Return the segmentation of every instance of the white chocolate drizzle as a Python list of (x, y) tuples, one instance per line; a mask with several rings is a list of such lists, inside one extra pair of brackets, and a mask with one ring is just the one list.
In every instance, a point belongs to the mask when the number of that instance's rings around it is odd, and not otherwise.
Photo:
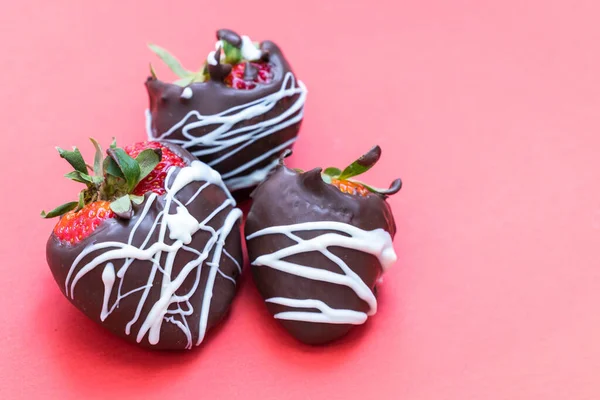
[(193, 96), (193, 92), (191, 88), (189, 87), (185, 87), (182, 91), (180, 97), (184, 99), (191, 99)]
[[(373, 293), (365, 283), (342, 259), (331, 252), (329, 247), (340, 247), (364, 252), (376, 256), (385, 272), (397, 259), (390, 234), (382, 229), (366, 231), (345, 223), (329, 221), (321, 221), (282, 226), (269, 227), (247, 236), (247, 241), (264, 235), (283, 234), (296, 243), (288, 247), (258, 257), (251, 263), (257, 267), (263, 266), (308, 279), (346, 286), (350, 288), (369, 305), (368, 313), (346, 309), (334, 309), (318, 299), (295, 299), (280, 297), (268, 298), (266, 302), (277, 304), (296, 309), (315, 309), (319, 311), (286, 311), (275, 314), (275, 318), (279, 319), (319, 323), (342, 324), (361, 324), (377, 312), (377, 302)], [(341, 268), (342, 274), (310, 266), (298, 264), (285, 260), (295, 255), (310, 252), (319, 252)], [(293, 232), (318, 230), (327, 232), (311, 239), (302, 239)]]
[[(87, 246), (73, 262), (65, 281), (65, 292), (67, 297), (74, 298), (78, 281), (97, 267), (104, 265), (102, 276), (104, 295), (100, 318), (103, 322), (118, 307), (121, 300), (134, 293), (142, 292), (133, 317), (124, 328), (126, 335), (131, 334), (131, 328), (140, 318), (157, 273), (163, 274), (159, 299), (153, 304), (143, 320), (135, 338), (139, 344), (147, 335), (149, 344), (155, 345), (159, 343), (161, 327), (164, 322), (172, 323), (184, 333), (188, 341), (186, 348), (192, 348), (192, 330), (188, 323), (187, 317), (197, 312), (190, 300), (199, 288), (202, 268), (209, 268), (208, 277), (202, 299), (198, 329), (199, 335), (195, 344), (199, 345), (205, 337), (213, 289), (217, 274), (235, 283), (234, 279), (220, 271), (219, 263), (223, 254), (233, 261), (241, 273), (240, 264), (224, 250), (225, 241), (242, 214), (238, 208), (230, 209), (221, 227), (216, 229), (207, 224), (229, 207), (235, 207), (235, 202), (225, 187), (218, 173), (200, 161), (193, 161), (190, 165), (180, 169), (176, 177), (171, 179), (176, 168), (169, 169), (165, 182), (166, 189), (164, 210), (159, 213), (141, 245), (137, 247), (132, 244), (141, 223), (146, 217), (157, 196), (154, 192), (147, 197), (146, 203), (129, 235), (127, 243), (117, 242), (100, 242)], [(196, 200), (197, 196), (210, 184), (220, 186), (228, 195), (227, 199), (201, 222), (190, 214), (186, 206)], [(135, 260), (151, 260), (151, 267), (146, 284), (126, 293), (122, 293), (123, 283), (128, 269)], [(194, 181), (206, 181), (185, 205), (176, 196), (181, 189)], [(199, 231), (208, 232), (212, 235), (202, 250), (187, 247), (194, 234)], [(178, 252), (187, 251), (195, 256), (175, 276), (172, 269)], [(195, 279), (193, 286), (187, 293), (176, 293), (190, 275)], [(99, 254), (85, 265), (80, 265), (82, 260), (93, 251)], [(156, 230), (160, 233), (157, 241), (149, 245), (149, 241)], [(167, 235), (174, 241), (171, 245), (164, 243)], [(170, 215), (171, 205), (176, 206), (176, 213)], [(116, 300), (110, 305), (111, 296), (116, 294)]]
[(207, 60), (208, 64), (215, 66), (218, 64), (216, 59), (215, 56), (216, 51), (211, 51), (207, 57)]
[(240, 50), (241, 50), (241, 54), (243, 59), (250, 61), (256, 61), (260, 59), (262, 54), (261, 50), (256, 46), (248, 36), (244, 35), (241, 36), (242, 42)]
[[(159, 133), (153, 131), (151, 113), (146, 110), (146, 127), (149, 140), (165, 140), (179, 145), (187, 149), (194, 147), (201, 147), (191, 152), (198, 158), (225, 151), (223, 155), (208, 163), (212, 168), (218, 168), (219, 164), (261, 139), (274, 134), (289, 126), (299, 123), (303, 117), (303, 107), (306, 99), (307, 91), (305, 86), (300, 80), (297, 87), (294, 75), (289, 71), (284, 78), (281, 88), (276, 92), (251, 102), (230, 108), (217, 114), (209, 115), (202, 115), (198, 110), (192, 110), (178, 122), (165, 132)], [(289, 140), (230, 171), (223, 173), (223, 180), (230, 191), (254, 186), (262, 181), (277, 164), (274, 160), (265, 167), (254, 169), (255, 165), (269, 158), (277, 158), (280, 152), (295, 143), (296, 137)], [(262, 120), (243, 127), (235, 126), (243, 122), (266, 114), (273, 109), (280, 100), (297, 95), (297, 99), (283, 112), (269, 119)], [(202, 136), (195, 136), (193, 131), (208, 126), (215, 126), (212, 131)], [(180, 129), (185, 140), (169, 138), (173, 133)]]

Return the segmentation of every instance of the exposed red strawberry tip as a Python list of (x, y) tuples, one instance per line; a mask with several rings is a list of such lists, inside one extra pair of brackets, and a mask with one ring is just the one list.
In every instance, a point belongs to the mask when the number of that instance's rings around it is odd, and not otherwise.
[(339, 189), (341, 192), (353, 195), (367, 196), (369, 194), (369, 190), (361, 184), (355, 182), (344, 180), (335, 179), (331, 179), (331, 184)]
[(73, 244), (77, 243), (89, 235), (100, 226), (103, 221), (114, 217), (114, 213), (110, 208), (110, 203), (107, 201), (96, 201), (85, 206), (79, 211), (70, 211), (63, 216), (56, 225), (54, 229), (54, 234), (59, 240)]

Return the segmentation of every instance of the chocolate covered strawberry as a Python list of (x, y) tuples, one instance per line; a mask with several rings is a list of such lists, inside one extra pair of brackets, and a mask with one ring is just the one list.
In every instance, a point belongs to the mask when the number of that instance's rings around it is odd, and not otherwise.
[(78, 199), (41, 215), (46, 218), (61, 216), (47, 243), (47, 259), (54, 277), (65, 296), (87, 316), (121, 337), (144, 346), (160, 349), (184, 349), (200, 344), (208, 331), (220, 321), (227, 311), (236, 291), (236, 283), (242, 259), (239, 220), (241, 215), (218, 173), (178, 146), (169, 143), (145, 142), (121, 148), (113, 142), (104, 156), (98, 143), (92, 140), (96, 150), (93, 166), (87, 165), (77, 147), (70, 151), (58, 149), (60, 154), (75, 169), (65, 176), (85, 185)]
[(149, 137), (180, 145), (222, 174), (226, 186), (242, 199), (247, 195), (251, 188), (261, 182), (276, 165), (281, 154), (294, 144), (302, 120), (307, 88), (297, 80), (281, 51), (272, 41), (257, 43), (230, 30), (222, 29), (217, 32), (216, 48), (209, 53), (204, 63), (195, 71), (184, 68), (178, 60), (163, 48), (155, 45), (149, 46), (179, 78), (173, 84), (159, 80), (153, 68), (146, 84), (149, 97), (149, 109), (147, 113), (147, 128)]
[(377, 146), (343, 170), (336, 168), (316, 169), (306, 172), (290, 169), (281, 164), (266, 181), (257, 187), (252, 195), (253, 203), (247, 218), (245, 232), (254, 281), (269, 310), (285, 329), (302, 342), (313, 344), (322, 344), (343, 336), (355, 325), (361, 325), (378, 310), (374, 291), (378, 278), (397, 260), (392, 243), (396, 230), (393, 216), (385, 197), (399, 191), (401, 187), (400, 179), (393, 182), (389, 189), (377, 189), (353, 179), (375, 165), (381, 154), (381, 149)]

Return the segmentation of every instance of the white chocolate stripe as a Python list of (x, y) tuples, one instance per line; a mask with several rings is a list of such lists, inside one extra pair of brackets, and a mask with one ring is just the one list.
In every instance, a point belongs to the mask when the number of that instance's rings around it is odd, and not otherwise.
[[(193, 155), (200, 157), (220, 152), (226, 150), (225, 154), (210, 162), (210, 166), (214, 167), (260, 139), (276, 133), (287, 127), (300, 122), (303, 117), (303, 107), (306, 99), (307, 91), (305, 86), (300, 80), (297, 87), (295, 77), (291, 72), (287, 72), (279, 90), (264, 97), (244, 104), (232, 107), (222, 112), (211, 115), (202, 115), (198, 110), (192, 110), (165, 132), (155, 132), (152, 128), (152, 116), (150, 111), (146, 109), (146, 126), (148, 137), (152, 140), (166, 140), (187, 148), (198, 146), (202, 148), (192, 151)], [(253, 160), (243, 164), (234, 170), (223, 174), (224, 183), (231, 189), (235, 190), (253, 186), (262, 181), (276, 164), (270, 163), (266, 166), (245, 175), (241, 174), (267, 158), (292, 145), (296, 138), (292, 138), (278, 147), (258, 156)], [(266, 114), (274, 108), (281, 99), (298, 95), (294, 103), (280, 114), (271, 118), (245, 126), (233, 128), (241, 123)], [(207, 126), (218, 126), (213, 131), (201, 136), (195, 136), (192, 131)], [(171, 139), (170, 135), (180, 129), (186, 140)]]
[[(337, 324), (363, 324), (369, 315), (374, 315), (377, 310), (377, 302), (374, 295), (362, 279), (339, 257), (328, 251), (329, 247), (340, 247), (360, 251), (376, 256), (385, 272), (397, 259), (389, 233), (382, 229), (366, 231), (345, 223), (328, 221), (302, 223), (285, 226), (275, 226), (266, 228), (247, 236), (247, 240), (267, 235), (282, 234), (294, 240), (296, 244), (256, 258), (251, 264), (258, 266), (264, 266), (308, 279), (346, 286), (350, 288), (369, 305), (369, 313), (364, 313), (356, 310), (334, 309), (318, 299), (295, 299), (279, 297), (271, 298), (265, 301), (293, 308), (316, 309), (320, 311), (288, 311), (275, 314), (276, 319)], [(311, 266), (303, 265), (283, 260), (292, 256), (312, 252), (319, 252), (340, 267), (342, 273), (337, 273)], [(300, 231), (324, 231), (328, 232), (310, 239), (302, 239), (293, 233)]]
[[(229, 210), (222, 226), (216, 230), (208, 225), (212, 220), (229, 206), (235, 207), (235, 202), (226, 189), (218, 173), (199, 161), (195, 161), (190, 165), (181, 169), (173, 180), (174, 167), (168, 171), (165, 186), (165, 208), (155, 219), (141, 246), (137, 247), (132, 244), (142, 220), (146, 218), (151, 206), (156, 199), (156, 194), (149, 195), (136, 223), (133, 227), (127, 243), (117, 242), (105, 242), (92, 244), (83, 250), (74, 261), (65, 280), (65, 290), (68, 297), (74, 298), (77, 284), (81, 278), (100, 265), (104, 265), (102, 276), (104, 291), (102, 309), (100, 318), (103, 322), (117, 308), (120, 301), (131, 294), (143, 291), (132, 318), (124, 328), (125, 333), (129, 335), (133, 326), (140, 318), (157, 273), (163, 274), (160, 290), (160, 298), (153, 304), (144, 319), (135, 337), (139, 343), (147, 336), (150, 344), (159, 344), (161, 327), (164, 322), (171, 323), (178, 327), (185, 335), (188, 341), (187, 348), (191, 348), (193, 343), (187, 317), (194, 314), (194, 307), (189, 301), (199, 287), (202, 269), (205, 264), (210, 268), (201, 307), (199, 320), (200, 330), (196, 344), (200, 344), (205, 336), (214, 282), (217, 272), (235, 283), (234, 279), (225, 275), (219, 269), (219, 262), (226, 240), (234, 225), (241, 217), (241, 211), (235, 208)], [(219, 186), (228, 194), (228, 198), (202, 222), (198, 222), (176, 196), (181, 189), (194, 181), (206, 181), (187, 203), (192, 203), (201, 191), (211, 184)], [(122, 286), (128, 269), (134, 260), (149, 260), (152, 264), (146, 284), (121, 295)], [(201, 251), (184, 246), (199, 229), (212, 235)], [(197, 257), (184, 266), (176, 276), (172, 276), (173, 264), (179, 251), (189, 251)], [(195, 282), (186, 294), (175, 295), (187, 278), (195, 272)], [(146, 247), (156, 228), (160, 228), (158, 241), (150, 246)], [(93, 252), (100, 252), (87, 265), (80, 265), (82, 260)], [(115, 289), (116, 299), (112, 307), (108, 304)], [(175, 241), (170, 246), (165, 243), (166, 234)], [(123, 260), (122, 265), (115, 274), (115, 263)], [(177, 205), (177, 213), (171, 214), (171, 204)], [(167, 253), (162, 264), (160, 256), (163, 252)], [(119, 284), (117, 290), (115, 285), (118, 278)], [(207, 261), (212, 251), (212, 258)]]
[(367, 319), (367, 314), (353, 310), (341, 309), (333, 309), (320, 300), (308, 299), (299, 300), (280, 297), (276, 297), (265, 300), (265, 302), (282, 305), (293, 308), (305, 308), (318, 309), (321, 313), (313, 312), (300, 312), (296, 311), (276, 313), (273, 318), (279, 319), (320, 323), (343, 324), (351, 323), (356, 325), (363, 324)]

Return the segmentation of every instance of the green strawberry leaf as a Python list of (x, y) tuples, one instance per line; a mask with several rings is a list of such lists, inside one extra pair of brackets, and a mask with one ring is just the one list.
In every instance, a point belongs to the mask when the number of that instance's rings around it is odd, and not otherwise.
[(225, 63), (233, 65), (238, 64), (242, 59), (242, 55), (241, 50), (230, 43), (224, 40), (220, 41), (223, 43), (222, 48), (225, 55)]
[(195, 81), (196, 77), (196, 75), (195, 74), (191, 74), (191, 75), (184, 77), (175, 81), (174, 84), (182, 87), (186, 87), (188, 86)]
[(159, 46), (152, 44), (148, 44), (148, 47), (178, 76), (181, 78), (187, 77), (193, 73), (185, 69), (181, 64), (177, 58), (176, 58), (165, 49)]
[(78, 202), (71, 202), (61, 205), (47, 213), (43, 210), (40, 215), (44, 218), (52, 218), (63, 215), (64, 214), (74, 209), (78, 206)]
[(125, 195), (120, 197), (116, 200), (110, 203), (110, 208), (115, 214), (121, 218), (126, 219), (131, 219), (133, 213), (131, 201), (129, 195)]
[(87, 167), (85, 162), (80, 152), (77, 147), (73, 147), (72, 151), (65, 150), (59, 147), (55, 147), (59, 153), (60, 157), (65, 159), (75, 170), (85, 174), (87, 174)]
[(117, 144), (116, 139), (114, 136), (113, 139), (110, 145), (110, 148), (114, 148), (113, 149), (117, 148)]
[(124, 176), (117, 163), (109, 156), (105, 158), (104, 163), (104, 170), (107, 175), (110, 175), (119, 178), (123, 178), (124, 180)]
[(129, 197), (132, 203), (136, 205), (140, 205), (144, 200), (144, 196), (139, 196), (131, 194), (130, 193)]
[(331, 167), (327, 168), (323, 171), (324, 174), (334, 178), (339, 176), (342, 172), (339, 168)]
[(193, 83), (198, 83), (205, 82), (207, 78), (208, 74), (208, 71), (206, 67), (206, 62), (203, 67), (194, 74), (194, 78), (192, 82)]
[(93, 184), (93, 181), (91, 176), (85, 173), (81, 173), (80, 171), (71, 171), (63, 176), (76, 182), (77, 182), (85, 184), (89, 186)]
[(93, 171), (95, 176), (102, 176), (103, 174), (103, 155), (102, 150), (100, 146), (96, 140), (92, 138), (90, 138), (90, 140), (94, 146), (95, 148), (94, 164)]
[(401, 179), (396, 179), (391, 183), (389, 188), (388, 189), (384, 189), (371, 186), (365, 183), (360, 181), (354, 180), (352, 181), (362, 185), (366, 188), (371, 192), (384, 195), (390, 195), (395, 194), (400, 191), (401, 187), (402, 187), (402, 183)]
[(326, 174), (321, 174), (321, 176), (324, 182), (330, 184), (331, 184), (332, 177)]
[(146, 149), (139, 153), (135, 160), (138, 164), (140, 169), (140, 174), (138, 180), (138, 182), (145, 178), (149, 174), (151, 173), (153, 169), (157, 166), (160, 161), (162, 157), (162, 153), (160, 149)]
[(110, 148), (107, 152), (110, 157), (115, 161), (122, 173), (127, 185), (127, 193), (130, 193), (136, 186), (139, 181), (140, 175), (140, 167), (137, 161), (128, 155), (123, 149), (119, 148)]
[(376, 164), (379, 159), (381, 155), (381, 149), (379, 146), (375, 146), (357, 160), (343, 170), (339, 177), (340, 180), (344, 180), (362, 174), (367, 171)]

